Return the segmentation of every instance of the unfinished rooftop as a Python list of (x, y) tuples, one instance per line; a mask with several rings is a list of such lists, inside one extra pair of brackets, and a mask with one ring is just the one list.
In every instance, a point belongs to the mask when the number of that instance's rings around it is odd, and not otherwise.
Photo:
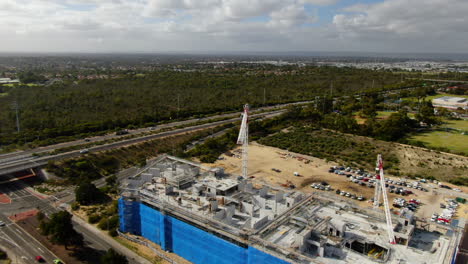
[(379, 211), (360, 208), (344, 202), (336, 202), (335, 197), (323, 195), (308, 195), (298, 192), (256, 183), (238, 176), (226, 174), (222, 168), (209, 168), (196, 163), (169, 156), (162, 156), (143, 169), (136, 175), (128, 179), (123, 186), (122, 196), (126, 199), (141, 202), (165, 213), (183, 220), (210, 233), (215, 234), (233, 243), (252, 245), (272, 255), (293, 263), (447, 263), (454, 249), (454, 233), (449, 231), (442, 233), (430, 232), (418, 229), (412, 211), (402, 211), (400, 215), (393, 215), (393, 229), (397, 244), (390, 246), (384, 214)]
[(265, 185), (261, 186), (255, 185), (251, 182), (240, 177), (225, 174), (223, 170), (219, 168), (212, 169), (169, 156), (158, 160), (131, 179), (129, 179), (124, 187), (127, 191), (126, 195), (134, 196), (147, 203), (160, 207), (170, 206), (176, 208), (178, 212), (189, 217), (195, 215), (201, 218), (207, 218), (240, 230), (255, 230), (271, 221), (278, 215), (284, 212), (303, 199), (304, 195), (299, 192), (288, 192)]

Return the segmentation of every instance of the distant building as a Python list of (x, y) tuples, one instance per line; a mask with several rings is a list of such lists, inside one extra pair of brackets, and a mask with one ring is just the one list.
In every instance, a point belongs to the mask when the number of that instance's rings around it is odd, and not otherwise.
[(17, 80), (13, 80), (9, 78), (0, 78), (0, 84), (10, 84), (19, 83), (19, 80), (15, 79)]
[(434, 107), (440, 107), (444, 108), (453, 109), (461, 108), (467, 111), (468, 107), (468, 101), (466, 98), (458, 97), (442, 96), (444, 97), (437, 98), (432, 100), (432, 103)]

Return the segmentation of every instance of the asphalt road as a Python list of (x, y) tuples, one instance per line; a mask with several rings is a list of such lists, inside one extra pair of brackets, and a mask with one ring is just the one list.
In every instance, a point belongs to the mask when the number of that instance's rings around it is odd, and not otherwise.
[[(202, 118), (192, 119), (159, 125), (156, 127), (150, 127), (128, 130), (128, 134), (124, 135), (115, 135), (115, 133), (107, 134), (102, 136), (98, 136), (61, 143), (32, 149), (29, 150), (0, 154), (0, 165), (12, 163), (16, 161), (35, 158), (31, 154), (38, 153), (51, 152), (51, 151), (62, 148), (75, 146), (112, 139), (117, 139), (129, 135), (137, 135), (142, 133), (156, 131), (173, 127), (190, 124), (202, 121), (207, 121), (220, 118), (229, 117), (237, 117), (241, 114), (240, 113), (231, 113), (218, 115)], [(252, 113), (269, 110), (273, 111), (279, 108), (294, 104), (304, 104), (309, 102), (304, 100), (304, 102), (290, 103), (259, 108), (252, 112)]]
[(0, 242), (6, 247), (10, 248), (12, 252), (17, 255), (13, 259), (14, 262), (23, 263), (28, 264), (36, 262), (34, 257), (39, 256), (43, 257), (46, 263), (53, 263), (53, 260), (57, 258), (54, 254), (49, 251), (48, 249), (33, 238), (5, 216), (0, 213), (0, 221), (6, 222), (6, 226), (0, 227)]
[[(139, 143), (146, 141), (185, 133), (217, 126), (238, 121), (238, 117), (231, 119), (220, 121), (173, 130), (129, 139), (96, 146), (88, 148), (88, 152), (96, 152), (103, 151)], [(43, 157), (29, 157), (21, 159), (16, 159), (10, 156), (0, 160), (0, 175), (4, 175), (19, 171), (46, 165), (49, 160), (57, 160), (75, 157), (82, 155), (79, 150), (75, 150), (69, 152)], [(256, 114), (252, 115), (252, 118), (261, 117), (265, 118), (277, 116), (286, 110), (277, 110), (272, 112)], [(18, 155), (21, 156), (25, 155)]]
[[(62, 197), (52, 196), (46, 199), (40, 199), (28, 191), (29, 186), (21, 181), (6, 183), (0, 185), (0, 193), (6, 193), (12, 200), (12, 204), (0, 204), (0, 220), (6, 223), (6, 226), (0, 228), (0, 240), (4, 246), (8, 247), (19, 257), (18, 261), (28, 264), (35, 262), (34, 257), (41, 256), (45, 259), (47, 263), (52, 263), (53, 259), (57, 258), (46, 248), (32, 238), (24, 231), (15, 224), (10, 221), (7, 217), (14, 214), (34, 209), (39, 209), (47, 215), (60, 211), (64, 202), (72, 203), (74, 200), (73, 188), (69, 188), (57, 194)], [(104, 251), (112, 247), (130, 259), (137, 259), (140, 257), (132, 252), (121, 248), (120, 250), (107, 241), (104, 234), (99, 233), (92, 230), (82, 221), (75, 219), (73, 222), (75, 230), (83, 235), (86, 245), (95, 249)], [(136, 171), (136, 167), (122, 171), (118, 176), (119, 180), (132, 174)], [(101, 179), (95, 183), (101, 186), (105, 184), (105, 180)]]

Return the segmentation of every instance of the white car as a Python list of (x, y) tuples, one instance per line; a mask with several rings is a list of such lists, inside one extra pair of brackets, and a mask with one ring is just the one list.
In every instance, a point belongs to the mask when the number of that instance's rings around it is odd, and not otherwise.
[(457, 188), (455, 188), (452, 190), (459, 192), (461, 192), (461, 190)]
[(83, 149), (82, 151), (81, 149), (79, 153), (81, 154), (85, 154), (89, 152), (89, 149)]
[(0, 227), (3, 226), (5, 226), (5, 223), (2, 221), (0, 221)]

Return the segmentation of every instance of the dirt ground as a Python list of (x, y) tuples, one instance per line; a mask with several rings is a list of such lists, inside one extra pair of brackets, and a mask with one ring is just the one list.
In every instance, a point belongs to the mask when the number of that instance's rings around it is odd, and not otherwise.
[[(363, 207), (372, 207), (368, 200), (373, 198), (375, 189), (353, 183), (347, 177), (327, 172), (330, 167), (338, 164), (313, 157), (294, 153), (279, 149), (254, 143), (249, 144), (249, 175), (259, 182), (277, 186), (289, 182), (295, 185), (297, 189), (306, 193), (316, 192), (319, 190), (309, 187), (314, 182), (318, 183), (325, 181), (332, 186), (334, 190), (338, 189), (358, 195), (363, 195), (367, 200), (361, 202), (340, 196), (340, 199), (348, 199), (353, 201)], [(464, 187), (457, 187), (464, 192), (463, 194), (438, 188), (436, 184), (423, 184), (430, 192), (424, 192), (419, 190), (411, 189), (415, 194), (403, 196), (387, 192), (390, 204), (395, 197), (401, 197), (407, 200), (414, 198), (421, 200), (422, 205), (416, 212), (417, 217), (430, 218), (433, 213), (439, 213), (443, 210), (439, 208), (439, 204), (450, 198), (454, 198), (458, 196), (466, 195), (468, 188)], [(214, 167), (222, 167), (229, 173), (240, 175), (242, 163), (240, 148), (236, 148), (231, 152), (235, 155), (231, 156), (224, 154), (220, 156), (221, 159), (212, 164), (203, 164)], [(468, 205), (464, 205), (458, 211), (457, 216), (466, 218), (468, 211)], [(327, 194), (336, 195), (334, 191), (329, 191)], [(271, 169), (280, 169), (282, 172), (276, 172)], [(298, 172), (300, 176), (294, 176), (294, 172)], [(391, 179), (402, 179), (395, 177), (389, 177)], [(409, 183), (415, 180), (408, 179)]]

